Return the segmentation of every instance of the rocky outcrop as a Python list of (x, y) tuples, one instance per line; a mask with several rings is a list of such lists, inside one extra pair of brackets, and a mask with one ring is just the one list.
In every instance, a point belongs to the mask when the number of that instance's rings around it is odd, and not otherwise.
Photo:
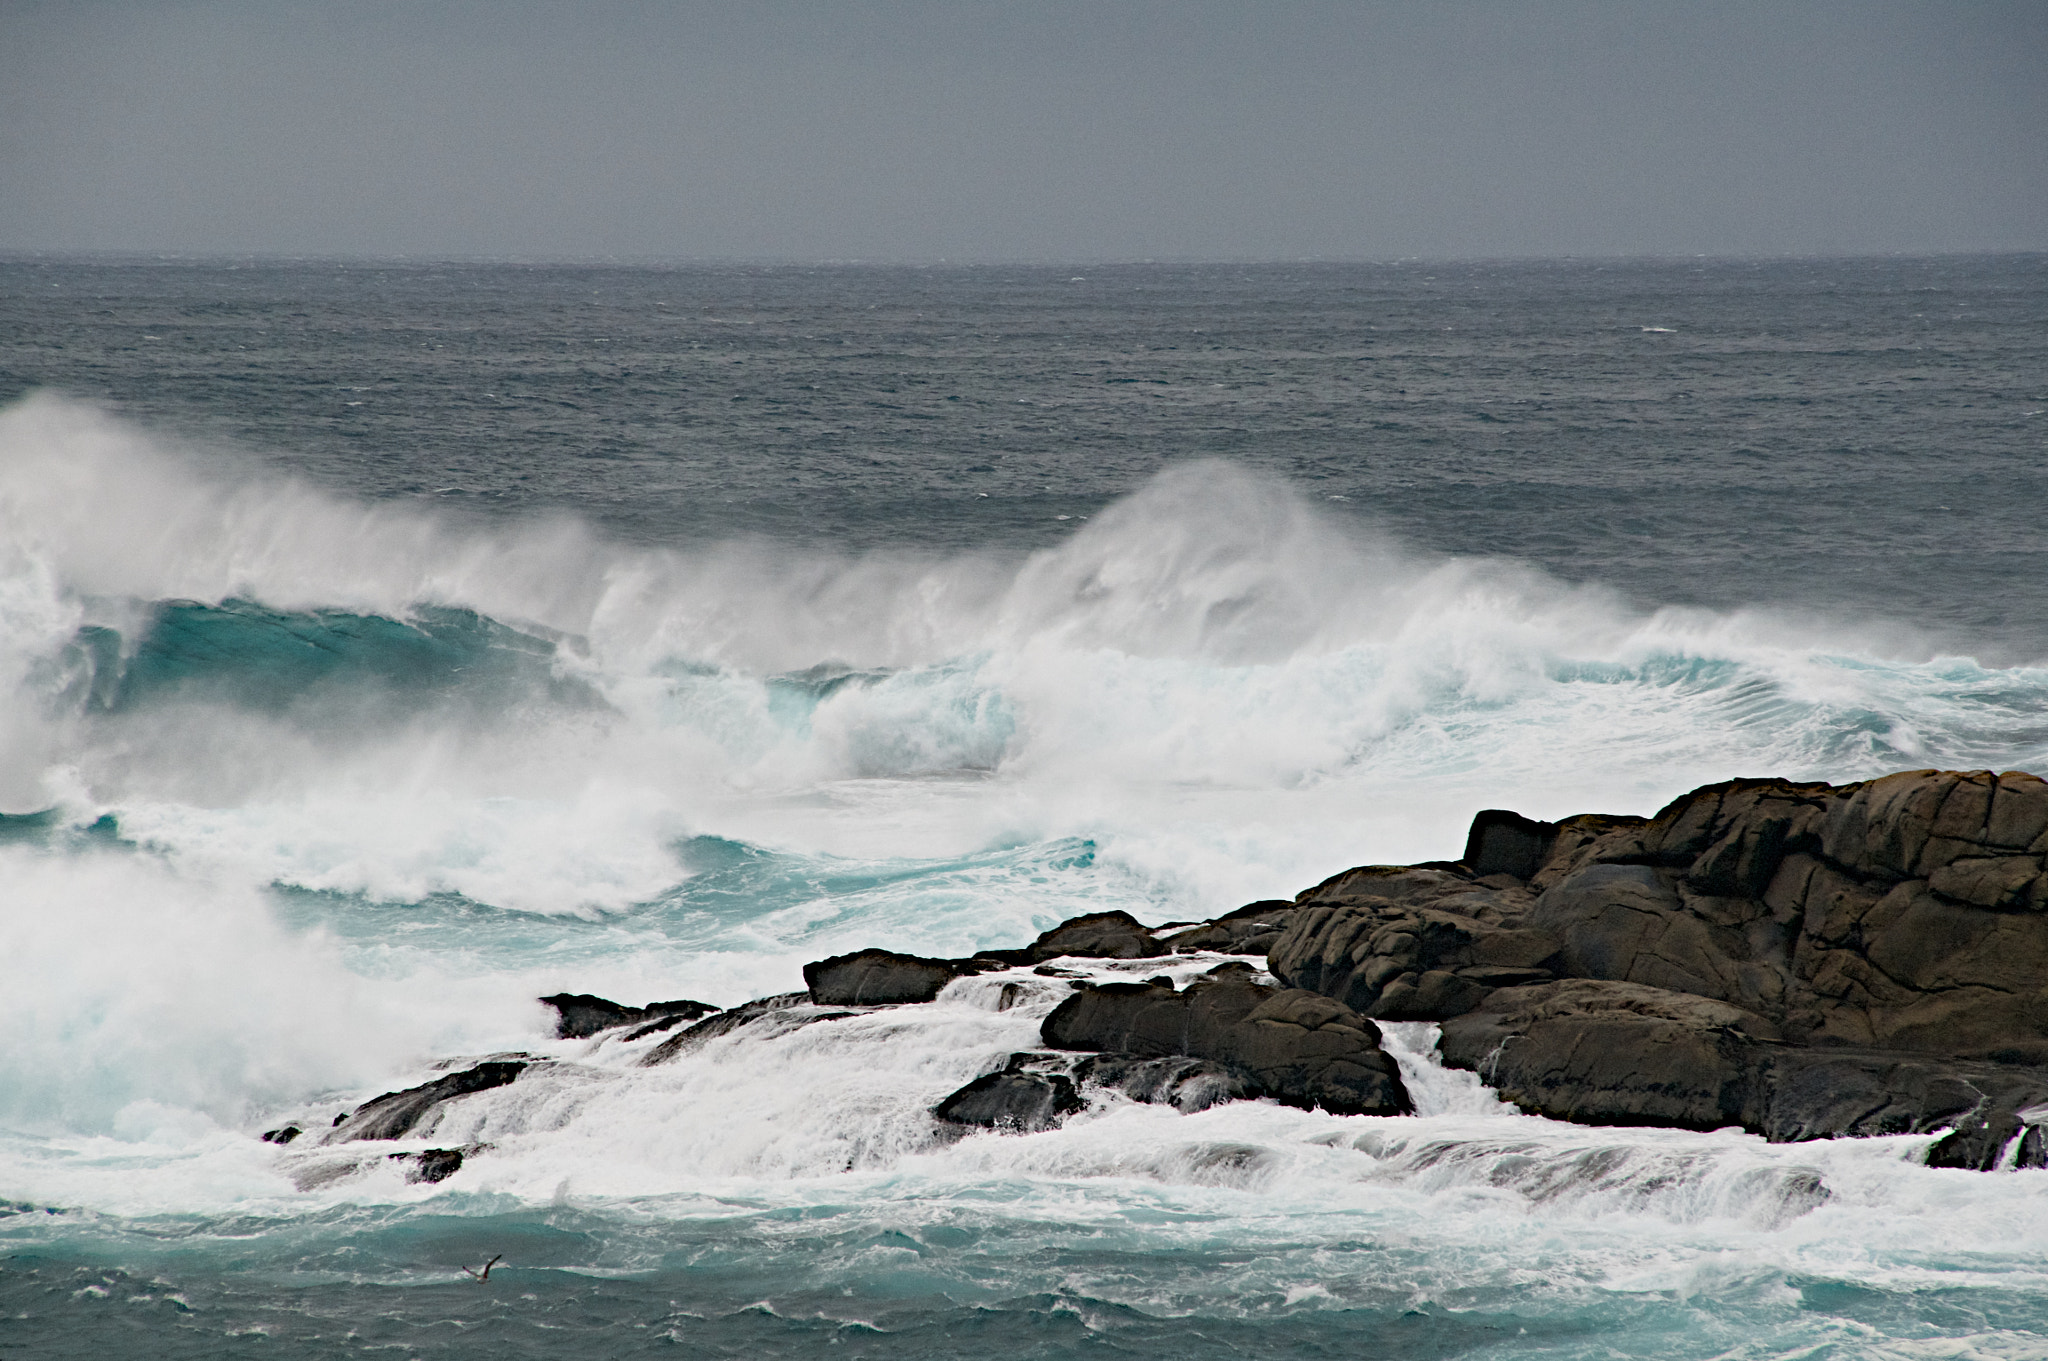
[(811, 999), (819, 1005), (894, 1005), (930, 1002), (953, 980), (994, 969), (1066, 958), (1146, 959), (1170, 952), (1157, 937), (1126, 912), (1114, 911), (1070, 918), (1040, 935), (1029, 946), (1016, 950), (991, 950), (966, 959), (925, 958), (872, 948), (807, 964), (802, 971)]
[(1005, 1069), (980, 1077), (944, 1098), (932, 1111), (940, 1121), (950, 1124), (1019, 1133), (1035, 1133), (1056, 1127), (1068, 1117), (1086, 1107), (1072, 1079), (1062, 1074), (1029, 1070), (1030, 1055), (1016, 1055)]
[(1064, 956), (1093, 958), (1126, 959), (1150, 958), (1167, 952), (1155, 935), (1125, 911), (1111, 911), (1072, 918), (1040, 935), (1029, 948), (1031, 960), (1042, 961)]
[(2033, 1168), (2048, 1166), (2042, 1126), (2048, 1119), (2048, 1072), (2015, 1066), (1938, 1059), (1881, 1051), (1786, 1048), (1766, 1054), (1756, 1085), (1760, 1105), (1744, 1122), (1778, 1143), (1839, 1135), (1951, 1132), (1928, 1150), (1929, 1165), (1985, 1169), (2002, 1164)]
[(1083, 1087), (1115, 1092), (1140, 1103), (1170, 1105), (1183, 1113), (1193, 1113), (1227, 1101), (1251, 1098), (1263, 1094), (1259, 1084), (1249, 1073), (1232, 1065), (1208, 1059), (1182, 1057), (1140, 1058), (1127, 1054), (1092, 1054), (1073, 1065), (1073, 1079)]
[(1242, 1075), (1247, 1095), (1267, 1095), (1288, 1104), (1346, 1114), (1402, 1114), (1413, 1109), (1395, 1062), (1380, 1049), (1378, 1028), (1344, 1004), (1300, 989), (1273, 989), (1236, 977), (1202, 980), (1181, 991), (1167, 981), (1082, 986), (1047, 1017), (1040, 1030), (1044, 1044), (1053, 1049), (1092, 1051), (1141, 1059), (1183, 1057), (1216, 1061)]
[[(1584, 814), (1548, 823), (1496, 808), (1475, 817), (1461, 861), (1349, 869), (1287, 901), (1262, 899), (1212, 921), (1152, 930), (1121, 911), (1071, 918), (1022, 947), (947, 961), (869, 949), (806, 966), (806, 990), (699, 1018), (647, 1055), (656, 1064), (746, 1026), (772, 1035), (874, 1006), (928, 1003), (955, 980), (992, 969), (1033, 967), (1042, 978), (1004, 982), (1000, 1008), (1077, 982), (1040, 1027), (1047, 1053), (1022, 1055), (940, 1101), (933, 1114), (951, 1127), (1042, 1131), (1077, 1113), (1089, 1092), (1194, 1109), (1255, 1096), (1345, 1114), (1397, 1114), (1412, 1109), (1395, 1063), (1380, 1047), (1376, 1020), (1440, 1022), (1444, 1061), (1476, 1071), (1523, 1109), (1583, 1123), (1747, 1128), (1779, 1142), (1837, 1135), (1944, 1132), (1926, 1156), (1942, 1167), (2048, 1166), (2048, 782), (2022, 773), (1914, 771), (1849, 786), (1750, 778), (1695, 789), (1651, 816)], [(1163, 975), (1146, 982), (1090, 983), (1070, 960), (1148, 960), (1204, 951), (1264, 956), (1276, 987), (1239, 962), (1182, 988)], [(362, 1129), (405, 1128), (440, 1099), (428, 1085), (365, 1105)], [(565, 1034), (631, 1011), (592, 997), (553, 997)]]
[(808, 991), (763, 997), (707, 1017), (654, 1047), (639, 1063), (645, 1068), (658, 1065), (699, 1049), (713, 1040), (748, 1026), (766, 1034), (783, 1034), (811, 1024), (855, 1016), (853, 1011), (821, 1007), (813, 1004)]
[(1760, 1044), (1776, 1041), (1780, 1033), (1768, 1020), (1723, 1002), (1635, 983), (1578, 979), (1498, 990), (1480, 1008), (1444, 1022), (1440, 1049), (1447, 1064), (1476, 1071), (1506, 1099), (1540, 1114), (1591, 1124), (1647, 1124), (1709, 1129), (1743, 1123), (1753, 1106), (1752, 1077)]
[(629, 1038), (638, 1038), (687, 1021), (693, 1021), (720, 1009), (705, 1003), (684, 999), (650, 1003), (642, 1007), (625, 1006), (594, 995), (562, 993), (538, 999), (557, 1013), (556, 1038), (586, 1038), (606, 1030), (626, 1026), (636, 1027)]
[(1532, 820), (1510, 810), (1488, 809), (1476, 814), (1469, 830), (1466, 846), (1459, 863), (1477, 877), (1502, 873), (1519, 879), (1528, 879), (1537, 872), (1549, 857), (1560, 831), (1557, 824)]
[(1269, 966), (1280, 981), (1339, 999), (1365, 1015), (1388, 1020), (1441, 1020), (1468, 1011), (1494, 989), (1552, 979), (1562, 944), (1555, 934), (1519, 924), (1536, 900), (1526, 887), (1503, 873), (1479, 879), (1460, 866), (1368, 867), (1347, 872), (1307, 892), (1270, 949)]
[(2030, 1152), (2041, 1140), (2020, 1112), (2036, 1103), (2048, 1054), (2048, 784), (2026, 773), (1915, 771), (1849, 786), (1742, 779), (1694, 790), (1649, 818), (1585, 815), (1549, 825), (1491, 809), (1475, 820), (1463, 864), (1353, 869), (1303, 894), (1268, 956), (1274, 976), (1381, 1018), (1442, 1020), (1446, 1060), (1488, 1073), (1517, 1103), (1546, 1114), (1596, 1123), (1741, 1124), (1775, 1139), (1954, 1128), (1933, 1157), (1972, 1167)]
[(1221, 953), (1265, 955), (1279, 937), (1294, 913), (1296, 904), (1288, 900), (1264, 900), (1252, 903), (1211, 921), (1191, 926), (1160, 938), (1162, 948), (1178, 952), (1212, 951)]
[(952, 980), (991, 968), (992, 961), (934, 959), (869, 949), (804, 965), (803, 975), (811, 1001), (821, 1005), (886, 1005), (930, 1002)]
[(409, 1133), (440, 1105), (463, 1096), (508, 1085), (534, 1063), (531, 1059), (491, 1059), (415, 1087), (383, 1095), (361, 1105), (337, 1123), (332, 1138), (350, 1141), (400, 1139)]
[(436, 1148), (388, 1155), (391, 1161), (401, 1164), (405, 1170), (405, 1179), (412, 1183), (438, 1183), (447, 1179), (462, 1168), (467, 1154), (477, 1151), (475, 1147), (467, 1148)]

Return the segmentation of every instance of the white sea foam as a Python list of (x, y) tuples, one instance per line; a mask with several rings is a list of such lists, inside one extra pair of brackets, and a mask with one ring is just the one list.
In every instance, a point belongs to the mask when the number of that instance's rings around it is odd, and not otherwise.
[(239, 1127), (270, 1103), (311, 1090), (356, 1086), (445, 1045), (468, 1046), (495, 1034), (517, 1037), (531, 1029), (533, 1008), (491, 980), (421, 979), (406, 989), (352, 972), (331, 939), (282, 929), (263, 898), (245, 885), (195, 880), (151, 860), (112, 850), (57, 853), (0, 846), (0, 883), (6, 884), (0, 934), (7, 993), (18, 1011), (0, 1058), (0, 1109), (8, 1128), (165, 1138), (221, 1125)]
[[(730, 1002), (795, 987), (801, 962), (868, 943), (941, 954), (1012, 943), (1073, 912), (1123, 907), (1156, 922), (1293, 892), (1348, 864), (1456, 855), (1473, 809), (1647, 811), (1694, 784), (1743, 773), (1847, 779), (1916, 764), (2043, 765), (2048, 674), (1916, 654), (1899, 638), (1770, 616), (1646, 610), (1509, 562), (1422, 556), (1331, 516), (1279, 483), (1215, 462), (1177, 467), (1039, 554), (853, 555), (742, 543), (627, 549), (567, 522), (488, 528), (415, 507), (360, 504), (179, 449), (74, 404), (36, 397), (0, 414), (0, 810), (57, 809), (53, 826), (1, 828), (0, 979), (31, 1020), (0, 1062), (6, 1194), (134, 1210), (286, 1202), (278, 1158), (250, 1130), (423, 1077), (433, 1055), (549, 1047), (534, 996), (557, 990)], [(432, 1137), (495, 1145), (453, 1184), (545, 1205), (565, 1183), (594, 1198), (741, 1194), (765, 1201), (1018, 1184), (1018, 1215), (1119, 1216), (1155, 1187), (1256, 1234), (1338, 1213), (1452, 1224), (1468, 1245), (1586, 1217), (1687, 1226), (1697, 1243), (1606, 1267), (1615, 1289), (1682, 1288), (1704, 1251), (1843, 1257), (1866, 1237), (1904, 1253), (1909, 1217), (1947, 1214), (1942, 1234), (2038, 1245), (2039, 1174), (1970, 1178), (1911, 1165), (1909, 1140), (1773, 1150), (1745, 1136), (1574, 1130), (1511, 1114), (1470, 1079), (1431, 1066), (1426, 1035), (1392, 1032), (1427, 1112), (1417, 1121), (1345, 1121), (1253, 1103), (1188, 1116), (1114, 1102), (1050, 1135), (936, 1141), (924, 1112), (942, 1094), (1033, 1039), (1032, 1010), (994, 1012), (967, 999), (822, 1025), (646, 1071), (556, 1045), (574, 1063), (467, 1100)], [(70, 641), (85, 624), (117, 629), (131, 657), (163, 600), (420, 618), (433, 606), (472, 610), (540, 640), (523, 691), (490, 690), (453, 671), (423, 689), (244, 704), (227, 690), (164, 691), (112, 710), (81, 699)], [(433, 1197), (386, 1169), (318, 1192), (327, 1199)], [(1810, 1171), (1831, 1193), (1817, 1208), (1800, 1200)]]
[[(1026, 556), (834, 555), (736, 543), (657, 552), (606, 545), (570, 523), (484, 530), (413, 507), (353, 504), (297, 484), (234, 471), (47, 396), (0, 413), (0, 609), (5, 609), (6, 805), (19, 812), (70, 796), (119, 814), (169, 852), (244, 860), (247, 876), (405, 900), (446, 891), (525, 910), (612, 910), (647, 897), (671, 872), (665, 841), (706, 831), (803, 851), (869, 856), (954, 854), (998, 840), (1078, 834), (1197, 909), (1282, 890), (1346, 861), (1452, 855), (1474, 804), (1510, 802), (1534, 814), (1649, 808), (1692, 784), (1741, 772), (1848, 777), (1919, 763), (2036, 763), (2048, 738), (2028, 716), (2044, 675), (1889, 657), (1885, 638), (1834, 636), (1780, 617), (1637, 611), (1601, 589), (1571, 587), (1512, 563), (1422, 558), (1334, 519), (1279, 484), (1218, 463), (1177, 467), (1055, 548)], [(604, 697), (599, 710), (460, 695), (422, 714), (349, 706), (267, 712), (197, 699), (93, 718), (28, 701), (70, 631), (88, 619), (111, 623), (133, 649), (152, 601), (237, 599), (283, 610), (345, 609), (403, 618), (426, 605), (458, 606), (563, 640), (552, 669)], [(841, 685), (772, 679), (822, 667), (854, 671)]]
[[(1352, 1264), (1324, 1284), (1348, 1290), (1358, 1269), (1445, 1291), (1465, 1272), (1529, 1271), (1531, 1285), (1649, 1294), (1740, 1294), (1730, 1271), (1774, 1284), (1794, 1273), (1904, 1290), (1968, 1283), (2041, 1289), (2048, 1275), (2012, 1265), (2048, 1250), (2048, 1174), (1933, 1171), (1915, 1161), (1927, 1135), (1776, 1146), (1737, 1132), (1590, 1129), (1519, 1114), (1433, 1058), (1433, 1026), (1393, 1026), (1388, 1038), (1420, 1103), (1414, 1118), (1337, 1117), (1258, 1102), (1229, 1103), (1191, 1116), (1097, 1092), (1089, 1110), (1044, 1134), (943, 1134), (926, 1112), (946, 1092), (1036, 1042), (1038, 1022), (1061, 995), (1058, 986), (1021, 974), (1037, 995), (1004, 1011), (1000, 976), (956, 982), (938, 1002), (791, 1027), (766, 1021), (715, 1039), (667, 1064), (640, 1066), (660, 1038), (556, 1043), (554, 1065), (450, 1105), (399, 1148), (488, 1142), (449, 1186), (535, 1204), (641, 1204), (665, 1219), (730, 1216), (733, 1205), (850, 1208), (900, 1228), (967, 1195), (980, 1218), (1010, 1221), (1043, 1235), (1098, 1237), (1140, 1233), (1153, 1251), (1227, 1235), (1238, 1246), (1270, 1245), (1279, 1256), (1247, 1270), (1286, 1269), (1303, 1244), (1370, 1236), (1387, 1245), (1427, 1241), (1428, 1254)], [(312, 1194), (323, 1204), (422, 1198), (380, 1165), (371, 1175), (328, 1182)], [(304, 1171), (389, 1148), (345, 1141), (345, 1125), (320, 1146), (276, 1152), (278, 1166)], [(1093, 967), (1101, 978), (1169, 968), (1185, 979), (1214, 961), (1185, 958)], [(1967, 1263), (1993, 1242), (2001, 1255), (1974, 1273)]]

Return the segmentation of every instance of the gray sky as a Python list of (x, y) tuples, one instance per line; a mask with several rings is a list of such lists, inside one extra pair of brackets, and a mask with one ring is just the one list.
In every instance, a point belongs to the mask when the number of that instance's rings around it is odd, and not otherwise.
[(2048, 248), (2048, 3), (1293, 3), (752, 1), (744, 4), (417, 0), (226, 3), (0, 0), (0, 250), (451, 255), (948, 259), (1873, 252)]

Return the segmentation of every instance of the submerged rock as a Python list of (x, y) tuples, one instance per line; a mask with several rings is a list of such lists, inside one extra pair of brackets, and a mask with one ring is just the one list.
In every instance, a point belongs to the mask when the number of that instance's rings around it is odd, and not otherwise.
[(887, 1005), (931, 1002), (953, 979), (981, 972), (993, 966), (986, 961), (937, 959), (906, 955), (879, 949), (868, 949), (804, 965), (803, 973), (810, 1000), (821, 1005)]
[(1258, 1084), (1245, 1070), (1215, 1060), (1185, 1057), (1141, 1058), (1123, 1054), (1096, 1054), (1080, 1060), (1073, 1069), (1074, 1080), (1082, 1086), (1114, 1091), (1142, 1103), (1172, 1105), (1183, 1113), (1193, 1113), (1227, 1101), (1250, 1098), (1262, 1094)]
[(782, 1034), (814, 1023), (839, 1019), (858, 1014), (850, 1011), (825, 1009), (813, 1005), (807, 991), (760, 998), (707, 1017), (650, 1050), (640, 1062), (642, 1066), (653, 1066), (671, 1061), (683, 1054), (694, 1051), (712, 1040), (750, 1026), (761, 1026), (765, 1034)]
[(609, 1029), (630, 1025), (638, 1026), (632, 1039), (716, 1012), (719, 1008), (697, 1001), (685, 999), (650, 1003), (642, 1007), (625, 1006), (594, 995), (562, 993), (538, 999), (544, 1004), (555, 1010), (558, 1018), (555, 1033), (557, 1038), (585, 1038)]
[(406, 1181), (414, 1183), (438, 1183), (447, 1179), (463, 1166), (466, 1153), (477, 1151), (473, 1147), (467, 1150), (460, 1148), (440, 1148), (398, 1153), (388, 1155), (391, 1160), (406, 1165)]
[(337, 1121), (338, 1138), (349, 1141), (398, 1139), (407, 1134), (439, 1105), (462, 1096), (507, 1085), (534, 1063), (527, 1059), (488, 1060), (419, 1086), (380, 1096), (354, 1109), (345, 1122)]
[(1057, 1127), (1069, 1116), (1086, 1107), (1071, 1079), (1063, 1075), (1021, 1070), (1013, 1063), (1011, 1067), (980, 1077), (947, 1096), (933, 1108), (933, 1115), (947, 1123), (1020, 1133), (1034, 1133)]

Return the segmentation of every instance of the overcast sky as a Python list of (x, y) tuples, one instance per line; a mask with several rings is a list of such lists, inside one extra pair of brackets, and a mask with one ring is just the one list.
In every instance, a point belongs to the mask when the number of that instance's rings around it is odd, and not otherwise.
[(425, 0), (213, 3), (0, 0), (0, 250), (413, 255), (948, 259), (1247, 258), (1932, 251), (2048, 248), (2048, 3), (1296, 3), (764, 0), (741, 4)]

